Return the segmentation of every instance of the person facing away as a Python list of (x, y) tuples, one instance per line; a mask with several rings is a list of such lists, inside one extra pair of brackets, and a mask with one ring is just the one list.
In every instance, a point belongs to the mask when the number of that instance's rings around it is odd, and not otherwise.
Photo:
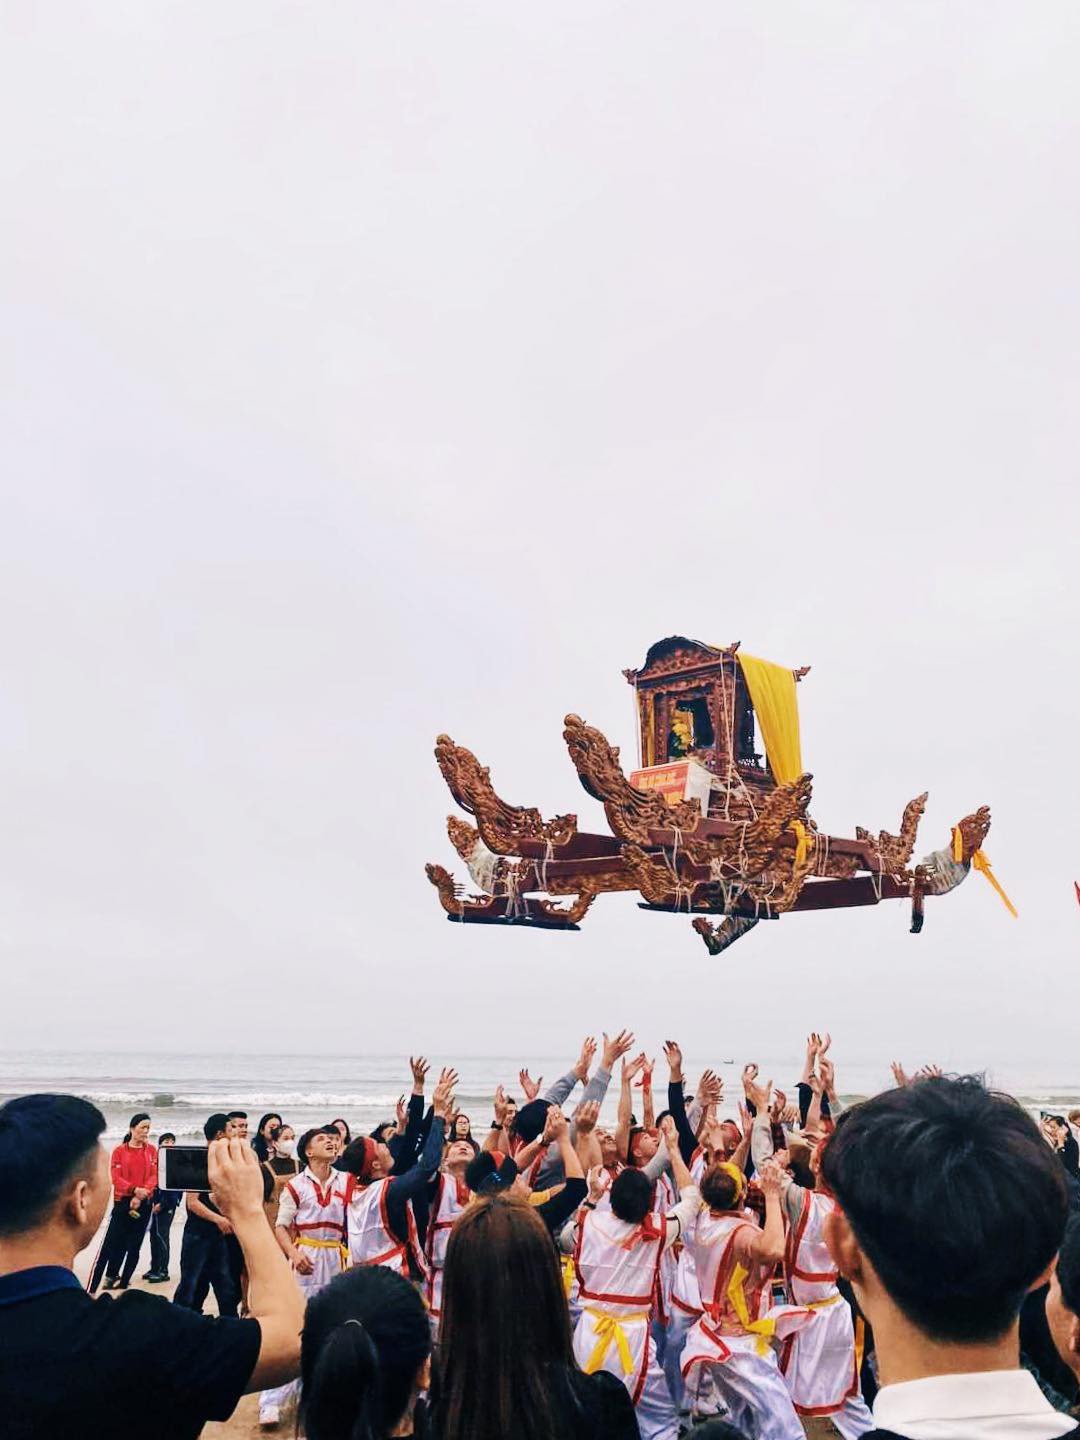
[(424, 1434), (423, 1411), (417, 1399), (430, 1383), (431, 1332), (424, 1304), (415, 1288), (404, 1277), (383, 1266), (367, 1266), (342, 1273), (309, 1300), (302, 1341), (299, 1428), (308, 1440), (374, 1440)]
[(1058, 1255), (1045, 1300), (1045, 1311), (1050, 1335), (1057, 1353), (1073, 1380), (1071, 1397), (1075, 1415), (1080, 1397), (1080, 1217), (1073, 1216), (1070, 1220)]
[(633, 1403), (623, 1383), (605, 1371), (585, 1376), (574, 1359), (568, 1310), (556, 1253), (546, 1226), (527, 1202), (502, 1194), (476, 1198), (456, 1220), (446, 1250), (438, 1358), (432, 1380), (431, 1435), (442, 1440), (639, 1440)]
[(851, 1107), (840, 1116), (821, 1156), (821, 1176), (838, 1203), (824, 1222), (825, 1241), (841, 1275), (847, 1278), (874, 1332), (881, 1386), (873, 1404), (874, 1435), (912, 1440), (1046, 1440), (1080, 1433), (1074, 1419), (1054, 1409), (1019, 1362), (1019, 1315), (1026, 1293), (1048, 1279), (1064, 1231), (1068, 1201), (1061, 1166), (1022, 1107), (1013, 1098), (988, 1091), (977, 1077), (923, 1079)]
[(164, 1298), (139, 1290), (94, 1299), (84, 1291), (73, 1273), (75, 1259), (97, 1232), (110, 1196), (109, 1160), (99, 1141), (106, 1123), (95, 1106), (70, 1095), (40, 1094), (16, 1098), (0, 1108), (0, 1412), (5, 1440), (109, 1440), (131, 1429), (146, 1440), (194, 1440), (207, 1420), (226, 1420), (243, 1393), (297, 1374), (303, 1302), (263, 1217), (261, 1172), (254, 1154), (238, 1140), (211, 1145), (208, 1161), (212, 1194), (242, 1244), (251, 1275), (252, 1319), (210, 1320), (172, 1305)]

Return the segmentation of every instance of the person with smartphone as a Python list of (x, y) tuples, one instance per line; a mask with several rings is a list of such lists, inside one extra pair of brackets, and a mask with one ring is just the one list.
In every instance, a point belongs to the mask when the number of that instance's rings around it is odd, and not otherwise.
[(251, 1318), (238, 1320), (202, 1317), (143, 1290), (91, 1298), (74, 1275), (75, 1259), (99, 1230), (111, 1194), (109, 1158), (99, 1141), (106, 1127), (101, 1111), (87, 1101), (68, 1095), (41, 1094), (18, 1097), (0, 1108), (0, 1412), (5, 1440), (48, 1440), (60, 1436), (107, 1440), (134, 1426), (161, 1440), (194, 1440), (208, 1420), (227, 1420), (242, 1394), (291, 1380), (298, 1372), (304, 1300), (264, 1218), (262, 1173), (251, 1147), (238, 1139), (214, 1141), (207, 1153), (209, 1193), (241, 1244), (250, 1278)]

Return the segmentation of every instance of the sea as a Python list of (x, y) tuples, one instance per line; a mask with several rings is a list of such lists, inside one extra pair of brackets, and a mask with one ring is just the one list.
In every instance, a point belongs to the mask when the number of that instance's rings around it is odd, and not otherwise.
[[(107, 1140), (122, 1137), (133, 1112), (150, 1112), (153, 1137), (171, 1130), (181, 1143), (202, 1140), (202, 1123), (214, 1111), (247, 1110), (253, 1128), (264, 1112), (276, 1111), (298, 1131), (342, 1116), (355, 1134), (370, 1131), (378, 1122), (392, 1118), (397, 1098), (412, 1088), (407, 1055), (308, 1055), (178, 1054), (141, 1052), (10, 1051), (0, 1056), (0, 1101), (39, 1090), (74, 1094), (98, 1104), (107, 1121)], [(517, 1072), (525, 1063), (533, 1079), (543, 1077), (544, 1088), (571, 1067), (576, 1056), (475, 1056), (458, 1058), (457, 1102), (480, 1137), (490, 1124), (494, 1091), (500, 1082), (519, 1103), (523, 1098)], [(1046, 1067), (1008, 1063), (985, 1072), (988, 1083), (1015, 1096), (1033, 1115), (1044, 1109), (1058, 1114), (1080, 1106), (1080, 1078), (1071, 1079), (1064, 1065), (1058, 1074)], [(850, 1103), (893, 1084), (887, 1060), (847, 1062), (841, 1054), (835, 1056), (841, 1098)], [(770, 1057), (757, 1056), (763, 1078), (771, 1078), (794, 1099), (802, 1056)], [(709, 1061), (725, 1081), (724, 1115), (736, 1113), (743, 1057)], [(656, 1067), (657, 1109), (663, 1108), (667, 1069), (661, 1056)], [(618, 1097), (617, 1077), (605, 1101), (601, 1117), (613, 1123)], [(685, 1070), (693, 1083), (704, 1064), (688, 1054)], [(438, 1070), (436, 1061), (427, 1082), (429, 1099)]]

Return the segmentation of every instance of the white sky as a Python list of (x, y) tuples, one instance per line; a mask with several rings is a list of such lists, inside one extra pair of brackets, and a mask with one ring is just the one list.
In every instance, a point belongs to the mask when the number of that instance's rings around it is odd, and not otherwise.
[[(7, 0), (0, 24), (0, 427), (4, 470), (0, 565), (0, 1038), (7, 1045), (530, 1053), (573, 1048), (581, 1031), (630, 1023), (647, 1039), (741, 1054), (830, 1025), (843, 1051), (976, 1065), (1011, 1053), (1072, 1077), (1080, 965), (1076, 535), (1080, 356), (1080, 8), (1063, 3), (592, 4), (66, 3)], [(977, 875), (909, 935), (907, 906), (784, 918), (711, 961), (686, 919), (639, 913), (630, 897), (602, 897), (577, 936), (448, 925), (422, 870), (427, 859), (458, 865), (443, 831), (450, 802), (430, 752), (440, 730), (476, 750), (506, 799), (601, 822), (564, 752), (561, 716), (575, 709), (634, 755), (630, 694), (619, 672), (673, 631), (814, 668), (799, 692), (815, 820), (836, 834), (895, 826), (907, 799), (930, 788), (919, 853), (945, 842), (951, 822), (984, 801), (995, 811), (987, 850), (1022, 914), (1015, 923)]]

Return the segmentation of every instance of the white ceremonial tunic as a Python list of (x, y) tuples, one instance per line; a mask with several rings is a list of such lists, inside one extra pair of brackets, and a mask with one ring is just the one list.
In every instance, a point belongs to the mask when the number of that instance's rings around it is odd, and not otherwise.
[(793, 1185), (784, 1197), (789, 1210), (794, 1212), (789, 1230), (785, 1261), (789, 1300), (816, 1312), (815, 1323), (790, 1337), (783, 1346), (780, 1364), (796, 1410), (801, 1416), (829, 1416), (846, 1440), (852, 1440), (873, 1427), (873, 1419), (860, 1393), (857, 1352), (851, 1309), (837, 1288), (838, 1274), (824, 1241), (824, 1221), (836, 1205), (830, 1196)]
[(426, 1275), (426, 1264), (419, 1242), (411, 1202), (406, 1207), (407, 1240), (400, 1241), (390, 1227), (387, 1205), (387, 1193), (392, 1177), (383, 1177), (364, 1185), (350, 1175), (347, 1190), (347, 1221), (349, 1262), (351, 1266), (383, 1265), (408, 1278), (410, 1253), (421, 1274)]
[(467, 1187), (453, 1176), (444, 1172), (439, 1175), (435, 1199), (430, 1210), (425, 1247), (428, 1271), (425, 1292), (432, 1321), (437, 1325), (441, 1312), (444, 1263), (450, 1232), (456, 1220), (469, 1203), (470, 1197)]
[(740, 1214), (714, 1214), (704, 1210), (684, 1239), (693, 1252), (703, 1311), (687, 1337), (682, 1353), (681, 1368), (694, 1414), (717, 1413), (722, 1405), (730, 1411), (733, 1422), (757, 1440), (803, 1440), (804, 1432), (782, 1378), (771, 1342), (814, 1320), (814, 1311), (792, 1306), (769, 1306), (772, 1267), (754, 1262), (748, 1250), (759, 1230)]
[[(574, 1334), (574, 1355), (586, 1374), (603, 1368), (622, 1380), (635, 1404), (642, 1440), (677, 1440), (678, 1416), (656, 1356), (656, 1345), (650, 1333), (650, 1318), (657, 1290), (661, 1259), (668, 1244), (680, 1231), (682, 1215), (657, 1217), (650, 1212), (640, 1226), (619, 1219), (612, 1211), (583, 1210), (574, 1257), (582, 1309)], [(689, 1190), (678, 1208), (690, 1211), (697, 1203), (697, 1190)]]
[(345, 1226), (346, 1181), (344, 1176), (332, 1170), (324, 1185), (308, 1168), (286, 1182), (279, 1199), (277, 1225), (287, 1230), (312, 1264), (312, 1272), (309, 1276), (296, 1271), (296, 1279), (308, 1296), (322, 1288), (346, 1267)]

